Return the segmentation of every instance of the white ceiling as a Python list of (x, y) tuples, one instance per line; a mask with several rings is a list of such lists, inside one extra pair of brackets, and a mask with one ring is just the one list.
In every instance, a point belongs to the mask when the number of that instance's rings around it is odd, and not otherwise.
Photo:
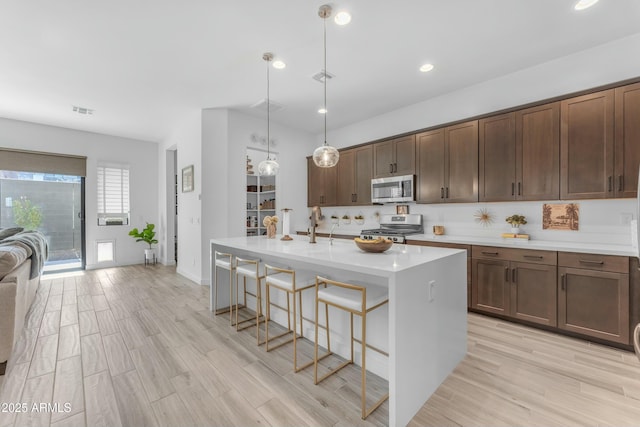
[[(285, 70), (271, 70), (271, 99), (286, 107), (272, 114), (272, 120), (297, 129), (317, 133), (322, 131), (323, 119), (316, 111), (322, 104), (322, 85), (310, 77), (322, 69), (322, 20), (316, 13), (323, 1), (295, 0), (109, 0), (2, 0), (0, 7), (0, 116), (151, 141), (161, 141), (185, 111), (206, 108), (232, 108), (264, 116), (265, 112), (248, 108), (266, 96), (265, 64), (261, 54), (269, 50), (288, 64)], [(328, 85), (329, 130), (417, 102), (636, 33), (640, 32), (640, 0), (602, 0), (590, 9), (580, 12), (573, 11), (574, 0), (346, 0), (332, 4), (335, 9), (348, 9), (354, 18), (348, 26), (340, 27), (328, 20), (328, 71), (336, 76)], [(96, 110), (90, 117), (72, 112), (73, 104)], [(435, 70), (424, 75), (417, 70), (425, 61), (435, 64)]]

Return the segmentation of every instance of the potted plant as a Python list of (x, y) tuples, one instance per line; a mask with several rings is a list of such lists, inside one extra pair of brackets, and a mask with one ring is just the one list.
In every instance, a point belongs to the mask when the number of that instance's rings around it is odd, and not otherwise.
[(158, 241), (155, 237), (155, 230), (154, 232), (155, 225), (147, 222), (145, 228), (139, 231), (136, 227), (129, 232), (129, 235), (135, 238), (137, 242), (144, 242), (148, 244), (149, 248), (145, 250), (145, 258), (148, 260), (153, 260), (154, 256), (154, 250), (152, 245), (158, 243)]
[(355, 219), (356, 224), (360, 225), (364, 224), (365, 220), (364, 216), (361, 214), (357, 214), (359, 215), (354, 216), (354, 221)]
[(514, 214), (506, 218), (506, 222), (510, 224), (511, 226), (511, 232), (515, 234), (518, 234), (520, 230), (520, 226), (526, 224), (527, 224), (527, 222), (525, 218), (525, 216), (521, 215)]
[(339, 220), (339, 217), (335, 215), (331, 215), (331, 220), (332, 224), (338, 224)]
[(345, 214), (345, 215), (342, 216), (342, 223), (346, 225), (350, 224), (351, 223), (351, 219), (350, 216)]

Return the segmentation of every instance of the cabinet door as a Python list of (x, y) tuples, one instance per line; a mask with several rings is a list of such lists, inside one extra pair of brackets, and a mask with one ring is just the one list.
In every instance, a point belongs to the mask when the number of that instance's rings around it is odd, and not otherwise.
[(558, 102), (516, 111), (516, 200), (559, 200), (559, 189), (560, 127), (560, 103)]
[(613, 89), (561, 101), (561, 199), (593, 199), (613, 197), (614, 191), (613, 178), (614, 164), (614, 92)]
[(340, 160), (337, 165), (337, 206), (348, 206), (354, 204), (355, 194), (355, 150), (347, 150), (340, 152)]
[(515, 112), (479, 120), (479, 201), (507, 201), (516, 199), (516, 145)]
[(629, 344), (629, 275), (618, 273), (561, 267), (557, 270), (559, 275), (558, 282), (559, 286), (558, 295), (558, 327), (570, 331), (624, 344)]
[(373, 150), (370, 145), (361, 148), (355, 149), (355, 196), (354, 205), (371, 205), (371, 180), (373, 176)]
[(394, 142), (392, 140), (373, 144), (374, 174), (375, 178), (387, 177), (393, 175), (394, 165), (393, 167), (394, 159)]
[(615, 197), (636, 197), (638, 182), (638, 171), (640, 164), (640, 82), (615, 89), (615, 193)]
[(511, 299), (510, 303), (511, 315), (516, 318), (540, 324), (551, 326), (557, 326), (557, 266), (515, 262), (511, 262)]
[(329, 168), (322, 168), (323, 180), (324, 185), (323, 189), (322, 206), (335, 206), (337, 203), (337, 167), (331, 167)]
[(325, 168), (321, 168), (315, 165), (312, 158), (308, 158), (308, 206), (335, 206), (337, 194), (337, 167)]
[(417, 163), (417, 190), (416, 197), (418, 203), (436, 203), (444, 201), (444, 176), (445, 172), (444, 163), (444, 128), (426, 132), (417, 135), (416, 141)]
[(411, 135), (394, 140), (395, 150), (394, 171), (394, 175), (414, 175), (416, 172), (416, 166), (415, 159), (416, 155), (415, 150), (415, 135)]
[(446, 202), (478, 202), (478, 121), (472, 121), (445, 128), (445, 196)]
[(474, 258), (472, 261), (472, 308), (482, 311), (504, 315), (506, 316), (510, 314), (510, 292), (509, 279), (510, 273), (508, 261), (484, 259), (478, 259)]

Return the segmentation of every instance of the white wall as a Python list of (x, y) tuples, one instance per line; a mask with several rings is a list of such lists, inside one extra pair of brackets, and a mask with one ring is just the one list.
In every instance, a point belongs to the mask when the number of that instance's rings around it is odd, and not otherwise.
[[(473, 86), (466, 88), (330, 132), (329, 139), (340, 148), (395, 135), (525, 104), (640, 76), (640, 35), (635, 35)], [(580, 204), (580, 232), (541, 230), (542, 202), (522, 202), (432, 205), (412, 205), (411, 212), (424, 214), (427, 228), (435, 224), (445, 225), (447, 234), (463, 236), (496, 236), (509, 230), (504, 218), (515, 213), (525, 214), (530, 223), (524, 228), (533, 238), (547, 240), (593, 242), (630, 244), (629, 226), (624, 218), (629, 213), (636, 219), (638, 213), (634, 200), (574, 201)], [(367, 222), (363, 227), (354, 223), (348, 226), (340, 225), (336, 232), (356, 232), (364, 228), (374, 228), (378, 226), (374, 213), (394, 213), (392, 205), (360, 208), (323, 208), (323, 212), (327, 218), (334, 213), (339, 216), (348, 214), (352, 216), (361, 213), (367, 217)], [(492, 226), (485, 228), (474, 221), (474, 213), (481, 207), (489, 208), (496, 219)], [(328, 220), (320, 226), (320, 231), (328, 231), (331, 226)], [(317, 135), (317, 142), (321, 141), (322, 135)]]
[[(86, 195), (86, 263), (88, 269), (103, 267), (96, 263), (95, 241), (105, 239), (116, 239), (116, 265), (138, 264), (144, 261), (143, 251), (144, 247), (127, 234), (132, 227), (144, 227), (145, 222), (158, 223), (157, 205), (158, 195), (157, 173), (158, 169), (157, 144), (149, 142), (37, 124), (0, 118), (0, 147), (85, 156), (87, 157)], [(97, 174), (96, 170), (98, 162), (108, 162), (128, 164), (130, 168), (131, 226), (97, 226)]]

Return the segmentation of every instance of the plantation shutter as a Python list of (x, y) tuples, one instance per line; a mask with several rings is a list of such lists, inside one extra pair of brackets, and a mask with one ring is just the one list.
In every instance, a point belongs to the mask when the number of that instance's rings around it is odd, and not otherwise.
[(130, 201), (129, 186), (129, 170), (128, 166), (98, 166), (97, 173), (98, 225), (127, 225), (129, 222)]

